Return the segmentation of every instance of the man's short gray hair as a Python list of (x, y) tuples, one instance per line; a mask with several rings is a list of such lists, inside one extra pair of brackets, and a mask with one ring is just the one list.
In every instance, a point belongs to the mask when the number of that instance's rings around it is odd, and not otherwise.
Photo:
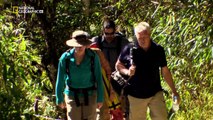
[(137, 24), (134, 28), (134, 32), (136, 33), (141, 32), (145, 30), (150, 33), (151, 32), (150, 28), (151, 29), (149, 24), (146, 22), (141, 22)]

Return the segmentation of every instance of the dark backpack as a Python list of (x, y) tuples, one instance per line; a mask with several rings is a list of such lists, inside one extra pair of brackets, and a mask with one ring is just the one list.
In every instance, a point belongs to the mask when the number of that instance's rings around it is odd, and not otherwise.
[[(121, 49), (122, 45), (121, 47), (122, 39), (124, 39), (122, 35), (116, 34), (115, 39), (119, 40), (118, 41), (116, 46), (119, 46), (117, 47), (116, 48), (117, 53), (120, 53), (122, 48)], [(99, 48), (99, 49), (103, 50), (104, 46), (103, 47), (102, 36), (98, 36), (97, 41), (96, 42)]]

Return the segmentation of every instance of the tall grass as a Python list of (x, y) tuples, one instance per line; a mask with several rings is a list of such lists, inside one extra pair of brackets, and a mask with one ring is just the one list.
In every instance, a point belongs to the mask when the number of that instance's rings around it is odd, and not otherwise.
[[(159, 22), (157, 22), (153, 29), (153, 35), (154, 39), (160, 44), (164, 46), (167, 54), (168, 65), (172, 72), (175, 83), (180, 94), (181, 98), (180, 110), (176, 113), (171, 115), (169, 119), (176, 120), (213, 120), (213, 98), (213, 88), (212, 84), (213, 80), (213, 64), (212, 51), (211, 49), (213, 41), (212, 38), (212, 29), (213, 31), (212, 23), (208, 22), (203, 18), (197, 10), (201, 9), (201, 6), (197, 6), (196, 10), (189, 8), (183, 8), (176, 12), (170, 9), (167, 14), (167, 15), (162, 17)], [(171, 108), (171, 98), (167, 97), (167, 104), (168, 108)], [(163, 81), (163, 85), (166, 90), (169, 90), (167, 85)], [(209, 12), (207, 8), (205, 12)]]

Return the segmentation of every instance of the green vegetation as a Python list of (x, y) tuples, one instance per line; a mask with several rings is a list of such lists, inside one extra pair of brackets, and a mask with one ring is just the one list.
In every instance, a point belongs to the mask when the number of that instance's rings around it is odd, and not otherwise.
[[(64, 113), (56, 107), (55, 103), (54, 92), (58, 60), (63, 51), (68, 49), (65, 45), (65, 41), (70, 38), (70, 33), (76, 29), (82, 29), (90, 32), (92, 36), (101, 34), (102, 24), (102, 20), (107, 16), (116, 21), (115, 22), (126, 30), (126, 35), (129, 37), (133, 36), (133, 29), (134, 24), (141, 21), (145, 21), (149, 22), (153, 29), (152, 37), (154, 41), (164, 46), (167, 56), (168, 64), (182, 99), (180, 110), (176, 113), (171, 113), (168, 119), (175, 120), (212, 120), (213, 110), (213, 32), (213, 5), (211, 0), (190, 0), (186, 1), (182, 0), (175, 2), (171, 0), (164, 0), (161, 2), (145, 0), (97, 0), (96, 2), (83, 0), (75, 0), (71, 1), (63, 0), (26, 0), (25, 2), (21, 1), (7, 2), (1, 1), (0, 8), (0, 104), (0, 119), (43, 119), (64, 117)], [(30, 13), (26, 14), (22, 13), (17, 14), (13, 13), (13, 6), (25, 6), (34, 7), (35, 10), (43, 10), (43, 14)], [(172, 103), (170, 94), (165, 94), (168, 111), (172, 108)], [(166, 91), (170, 92), (168, 87), (162, 80), (162, 85)]]

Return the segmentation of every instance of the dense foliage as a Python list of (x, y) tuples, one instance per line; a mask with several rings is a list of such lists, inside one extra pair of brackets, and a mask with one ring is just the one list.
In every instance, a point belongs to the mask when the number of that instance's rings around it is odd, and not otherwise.
[[(193, 119), (203, 119), (208, 120), (212, 119), (213, 109), (213, 56), (213, 5), (211, 0), (190, 0), (186, 1), (182, 0), (178, 1), (166, 0), (160, 1), (137, 0), (59, 0), (23, 0), (25, 1), (0, 2), (0, 80), (0, 111), (0, 119), (31, 119), (35, 118), (39, 119), (58, 118), (65, 115), (55, 106), (54, 90), (58, 60), (63, 51), (68, 49), (65, 45), (65, 41), (70, 38), (70, 33), (77, 29), (82, 29), (88, 31), (93, 36), (101, 34), (102, 25), (102, 21), (106, 16), (114, 20), (125, 32), (130, 39), (133, 35), (133, 27), (135, 23), (142, 21), (147, 21), (152, 27), (152, 37), (154, 41), (164, 46), (167, 56), (168, 64), (182, 99), (180, 110), (176, 113), (170, 113), (170, 119), (178, 120)], [(30, 6), (37, 10), (43, 10), (43, 14), (39, 14), (33, 13), (29, 14), (19, 13), (17, 14), (13, 12), (14, 6)], [(165, 94), (168, 112), (172, 105), (171, 96)], [(170, 92), (168, 87), (162, 80), (162, 84), (165, 90)]]

